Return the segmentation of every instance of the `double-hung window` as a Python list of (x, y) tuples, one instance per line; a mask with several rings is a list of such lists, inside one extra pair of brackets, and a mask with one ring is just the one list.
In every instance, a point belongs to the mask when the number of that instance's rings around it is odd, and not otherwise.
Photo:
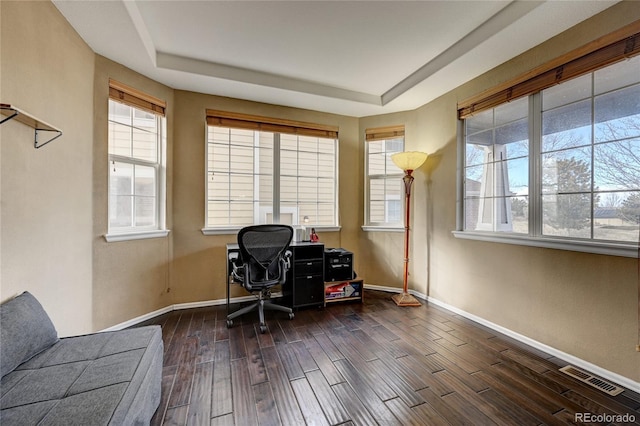
[(365, 129), (365, 156), (366, 160), (365, 193), (365, 230), (394, 228), (403, 229), (403, 199), (402, 178), (405, 173), (392, 162), (391, 155), (404, 150), (404, 126), (393, 126), (389, 127)]
[[(559, 84), (541, 84), (541, 88), (516, 99), (476, 113), (462, 111), (460, 155), (460, 193), (463, 207), (458, 210), (458, 237), (472, 238), (635, 257), (640, 234), (640, 56), (634, 56), (623, 61), (603, 60), (602, 66), (594, 70), (592, 61), (585, 61), (591, 67)], [(591, 55), (591, 60), (605, 54), (601, 51)], [(554, 73), (562, 76), (561, 70)]]
[(110, 89), (108, 127), (109, 194), (108, 203), (108, 233), (106, 237), (108, 241), (166, 236), (167, 232), (165, 228), (165, 169), (164, 165), (166, 128), (164, 115), (165, 103), (115, 81), (110, 80)]
[(203, 230), (204, 234), (232, 232), (240, 227), (254, 224), (275, 223), (312, 226), (328, 229), (338, 227), (337, 189), (338, 137), (337, 127), (219, 111), (207, 110), (207, 127), (206, 222)]

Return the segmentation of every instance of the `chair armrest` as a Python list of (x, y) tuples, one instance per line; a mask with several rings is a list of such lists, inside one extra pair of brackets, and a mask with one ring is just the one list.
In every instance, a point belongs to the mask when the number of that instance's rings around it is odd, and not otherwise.
[(291, 261), (292, 253), (290, 250), (286, 250), (282, 257), (280, 259), (281, 270), (281, 274), (279, 284), (282, 285), (286, 282), (287, 273), (288, 271), (291, 267)]
[(244, 281), (244, 265), (241, 260), (239, 252), (233, 252), (229, 254), (228, 260), (230, 261), (232, 268), (231, 274), (234, 281), (241, 283)]
[(291, 267), (291, 263), (292, 253), (290, 250), (286, 250), (284, 254), (283, 255), (285, 270), (285, 272), (289, 270)]

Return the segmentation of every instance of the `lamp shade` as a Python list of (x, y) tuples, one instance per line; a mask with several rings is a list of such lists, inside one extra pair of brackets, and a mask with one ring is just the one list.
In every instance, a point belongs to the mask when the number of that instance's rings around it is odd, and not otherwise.
[(395, 165), (404, 171), (409, 170), (415, 170), (421, 166), (426, 160), (428, 156), (428, 154), (422, 152), (414, 151), (404, 151), (406, 152), (401, 152), (391, 155), (391, 158)]

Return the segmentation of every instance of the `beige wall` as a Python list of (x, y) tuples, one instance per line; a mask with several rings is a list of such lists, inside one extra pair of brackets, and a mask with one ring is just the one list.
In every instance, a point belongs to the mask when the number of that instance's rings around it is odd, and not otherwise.
[(92, 194), (93, 87), (94, 55), (51, 3), (1, 1), (0, 6), (1, 21), (0, 80), (0, 102), (12, 104), (61, 129), (64, 135), (40, 149), (33, 149), (34, 130), (13, 120), (0, 125), (1, 179), (1, 218), (0, 299), (5, 300), (25, 290), (32, 292), (47, 310), (61, 335), (89, 332), (95, 329), (92, 319), (92, 263), (91, 258)]
[[(397, 232), (382, 232), (378, 231), (360, 232), (359, 249), (356, 257), (361, 259), (364, 268), (359, 273), (365, 280), (365, 284), (387, 287), (395, 287), (402, 288), (403, 284), (404, 260), (404, 228)], [(359, 136), (363, 163), (365, 148), (364, 134), (366, 129), (396, 125), (405, 125), (405, 150), (430, 152), (419, 142), (423, 139), (418, 135), (419, 127), (416, 119), (417, 115), (415, 111), (409, 111), (378, 116), (361, 118), (359, 122), (360, 131)], [(422, 237), (415, 233), (419, 223), (424, 219), (424, 213), (415, 208), (421, 204), (415, 198), (422, 198), (424, 194), (422, 188), (424, 176), (420, 171), (414, 174), (415, 179), (412, 189), (410, 235), (410, 258), (409, 287), (414, 289), (413, 283), (422, 281), (418, 278), (420, 265), (425, 266), (424, 262), (415, 259), (423, 259), (422, 252), (424, 241)], [(361, 220), (364, 221), (364, 213)]]
[[(636, 381), (640, 381), (640, 353), (636, 352), (638, 319), (638, 290), (637, 259), (457, 239), (451, 234), (456, 225), (456, 102), (488, 89), (609, 32), (640, 18), (640, 8), (630, 2), (624, 2), (420, 108), (403, 114), (369, 117), (361, 120), (361, 128), (403, 123), (407, 125), (406, 147), (411, 150), (421, 150), (432, 154), (424, 165), (416, 172), (413, 193), (412, 245), (409, 286), (417, 291), (530, 338)], [(371, 249), (362, 249), (363, 262), (371, 268), (366, 273), (368, 283), (384, 285), (400, 282), (402, 234), (380, 233), (365, 233), (363, 239)]]
[[(637, 340), (637, 276), (635, 259), (454, 239), (456, 196), (456, 103), (640, 17), (640, 9), (626, 1), (535, 49), (416, 110), (361, 119), (173, 90), (92, 53), (50, 2), (0, 2), (0, 6), (1, 34), (0, 101), (14, 104), (62, 128), (65, 136), (40, 150), (32, 149), (32, 131), (21, 124), (5, 123), (0, 127), (1, 193), (0, 294), (2, 301), (23, 290), (32, 291), (42, 302), (62, 335), (99, 330), (176, 303), (198, 302), (225, 298), (224, 248), (235, 236), (203, 236), (204, 200), (205, 109), (211, 108), (340, 126), (340, 232), (319, 234), (326, 245), (353, 249), (357, 272), (371, 285), (402, 286), (402, 233), (362, 232), (364, 128), (405, 123), (407, 149), (432, 153), (426, 164), (416, 172), (413, 200), (410, 288), (633, 380), (640, 381), (640, 359), (635, 347)], [(105, 243), (108, 167), (107, 160), (107, 80), (109, 76), (168, 101), (169, 146), (168, 165), (169, 199), (167, 215), (171, 232), (168, 238), (114, 243)]]
[(226, 243), (235, 242), (235, 235), (204, 236), (201, 230), (204, 226), (205, 214), (205, 144), (206, 138), (205, 109), (214, 109), (330, 125), (339, 127), (340, 220), (342, 227), (341, 232), (319, 232), (321, 241), (328, 247), (354, 247), (357, 243), (362, 214), (362, 164), (360, 151), (358, 147), (358, 119), (317, 112), (182, 91), (175, 91), (175, 132), (173, 197), (174, 224), (172, 232), (174, 240), (174, 256), (171, 291), (176, 303), (194, 302), (226, 298)]
[(94, 90), (95, 96), (94, 105), (93, 205), (94, 215), (92, 239), (93, 247), (93, 312), (95, 329), (103, 329), (149, 313), (173, 304), (173, 296), (170, 292), (170, 281), (173, 233), (167, 237), (107, 243), (104, 237), (108, 228), (108, 219), (107, 215), (109, 166), (108, 161), (108, 82), (110, 78), (166, 101), (167, 139), (166, 163), (167, 167), (167, 228), (172, 229), (172, 192), (173, 169), (172, 165), (174, 116), (173, 90), (101, 56), (96, 55)]

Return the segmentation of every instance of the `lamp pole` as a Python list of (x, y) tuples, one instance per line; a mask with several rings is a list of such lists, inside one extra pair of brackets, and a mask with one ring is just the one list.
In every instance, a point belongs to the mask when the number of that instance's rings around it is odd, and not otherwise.
[(408, 274), (409, 252), (409, 244), (410, 222), (410, 205), (411, 187), (414, 179), (412, 175), (413, 170), (407, 170), (403, 178), (403, 182), (405, 187), (405, 196), (406, 194), (405, 208), (406, 212), (405, 217), (405, 226), (404, 249), (404, 271), (403, 292), (406, 293), (408, 292)]
[(402, 178), (405, 189), (405, 225), (404, 248), (403, 292), (391, 297), (398, 306), (421, 306), (421, 303), (412, 295), (408, 291), (408, 274), (409, 252), (410, 213), (410, 204), (411, 188), (414, 178), (411, 174), (426, 161), (428, 154), (416, 151), (405, 151), (396, 153), (391, 155), (391, 159), (397, 167), (405, 172)]
[(405, 218), (404, 253), (404, 262), (403, 285), (403, 293), (399, 295), (394, 295), (392, 298), (398, 306), (421, 306), (421, 303), (412, 295), (408, 293), (408, 275), (409, 253), (410, 216), (410, 204), (411, 188), (414, 178), (412, 175), (413, 170), (407, 169), (403, 177), (403, 181), (405, 190)]

